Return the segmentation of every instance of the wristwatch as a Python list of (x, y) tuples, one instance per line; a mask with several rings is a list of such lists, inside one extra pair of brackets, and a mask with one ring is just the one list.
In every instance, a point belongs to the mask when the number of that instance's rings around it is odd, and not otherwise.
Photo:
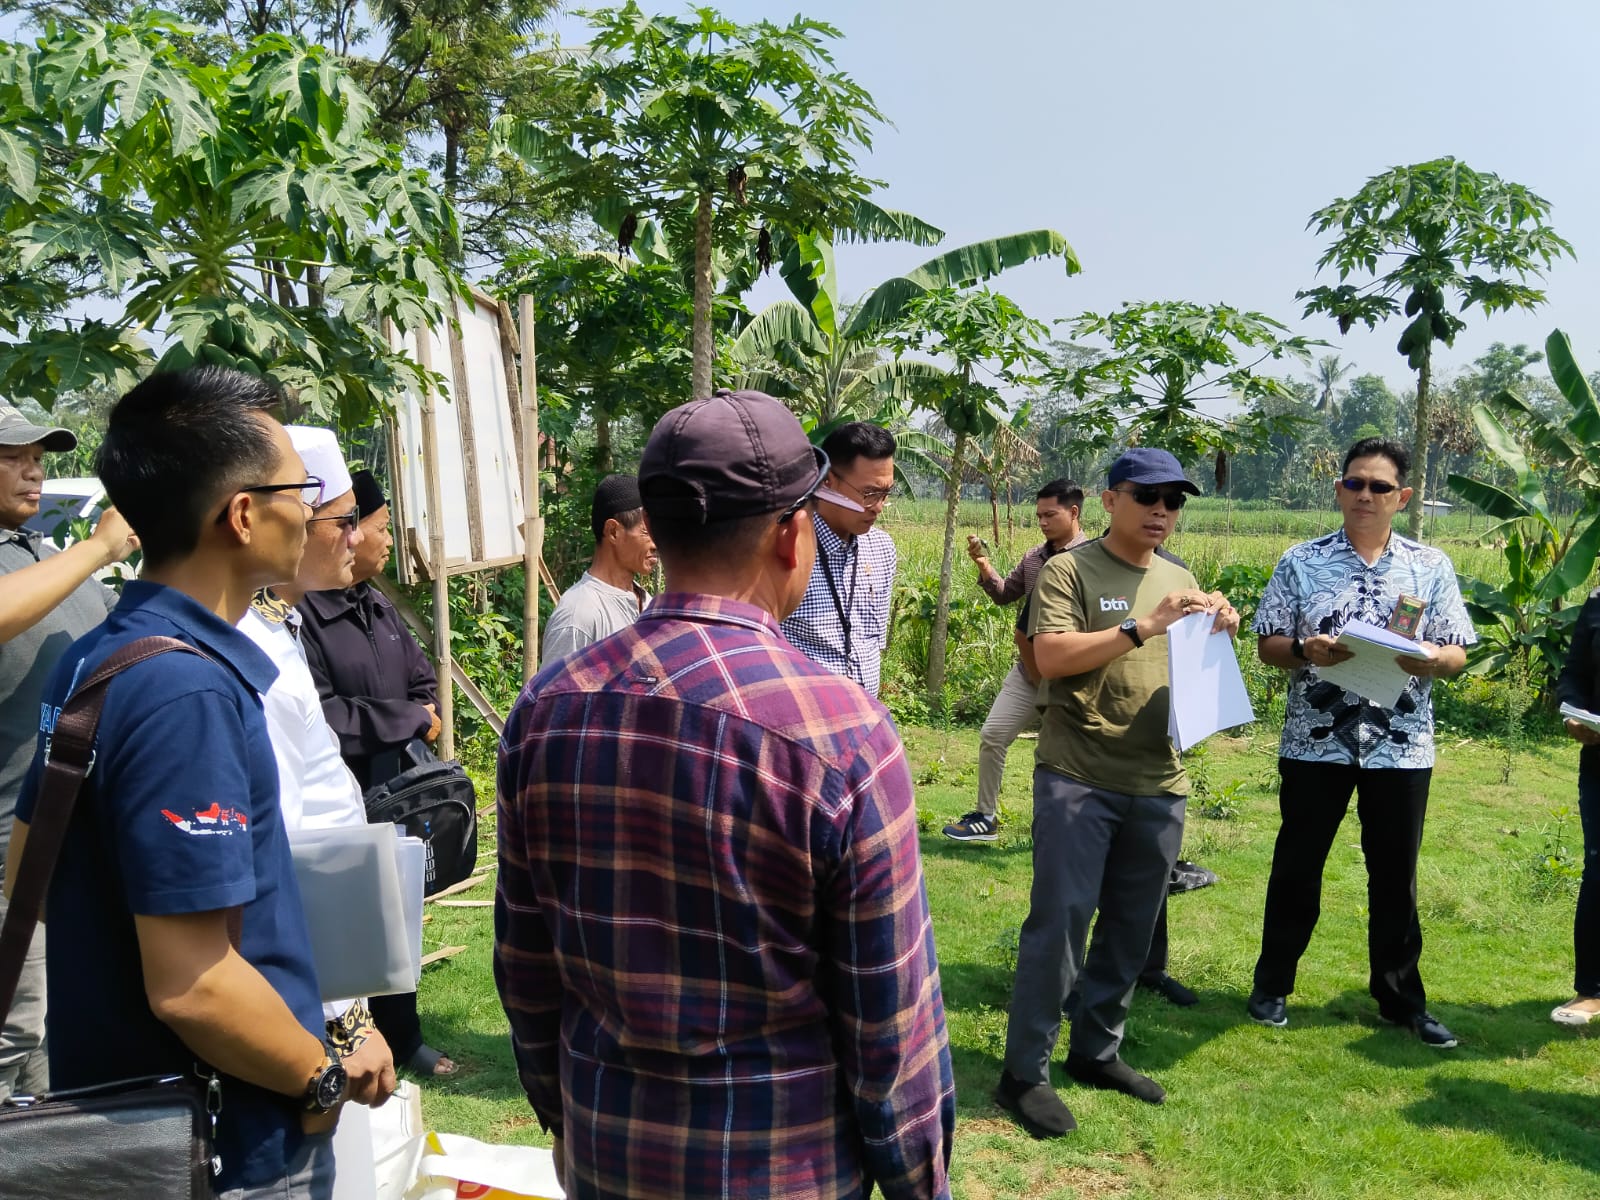
[(1307, 661), (1307, 656), (1304, 647), (1304, 640), (1299, 637), (1293, 637), (1291, 644), (1291, 654), (1297, 659), (1301, 661)]
[(324, 1040), (324, 1061), (312, 1074), (307, 1085), (304, 1098), (304, 1110), (310, 1113), (325, 1113), (337, 1107), (344, 1100), (348, 1076), (332, 1046)]
[(1119, 630), (1130, 638), (1136, 648), (1142, 648), (1145, 640), (1140, 636), (1137, 625), (1137, 619), (1129, 617), (1119, 625)]

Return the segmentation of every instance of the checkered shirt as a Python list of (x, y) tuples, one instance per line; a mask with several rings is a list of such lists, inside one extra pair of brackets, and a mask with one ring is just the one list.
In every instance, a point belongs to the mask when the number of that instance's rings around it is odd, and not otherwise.
[[(817, 559), (808, 588), (798, 608), (782, 622), (782, 632), (804, 655), (833, 673), (855, 680), (873, 697), (878, 694), (881, 672), (881, 657), (888, 644), (891, 600), (897, 565), (897, 551), (889, 535), (876, 527), (860, 537), (845, 539), (836, 534), (819, 514), (813, 514), (817, 545)], [(840, 600), (851, 621), (850, 647), (846, 653), (844, 629), (824, 572), (824, 555)]]
[(564, 1134), (571, 1197), (864, 1196), (873, 1185), (888, 1197), (948, 1197), (947, 1168), (954, 1122), (954, 1088), (932, 931), (921, 871), (915, 805), (902, 743), (883, 706), (795, 652), (765, 611), (723, 598), (670, 593), (657, 599), (634, 626), (544, 670), (528, 684), (509, 719), (500, 748), (495, 973), (524, 1087), (541, 1123)]

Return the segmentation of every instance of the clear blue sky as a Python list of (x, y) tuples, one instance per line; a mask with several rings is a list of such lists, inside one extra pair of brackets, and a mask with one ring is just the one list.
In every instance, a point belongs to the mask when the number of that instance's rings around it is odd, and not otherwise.
[[(1513, 7), (1476, 0), (1357, 0), (1320, 4), (1279, 0), (1125, 0), (1088, 4), (1066, 0), (802, 0), (797, 4), (725, 0), (718, 7), (737, 20), (788, 19), (796, 10), (838, 26), (837, 62), (871, 92), (894, 126), (880, 130), (864, 170), (885, 181), (884, 202), (916, 213), (947, 230), (946, 246), (1044, 225), (1064, 232), (1082, 258), (1084, 273), (1068, 280), (1055, 264), (1032, 264), (995, 283), (1042, 320), (1104, 310), (1130, 299), (1188, 299), (1257, 309), (1332, 343), (1331, 350), (1403, 387), (1410, 376), (1395, 350), (1399, 322), (1341, 337), (1331, 320), (1302, 321), (1294, 293), (1311, 284), (1321, 242), (1304, 227), (1310, 212), (1388, 167), (1448, 154), (1531, 188), (1553, 203), (1552, 222), (1579, 256), (1558, 262), (1545, 279), (1549, 302), (1534, 314), (1468, 315), (1469, 328), (1435, 360), (1445, 369), (1466, 365), (1493, 340), (1541, 346), (1552, 327), (1568, 332), (1586, 370), (1600, 369), (1600, 131), (1591, 62), (1600, 40), (1600, 5), (1579, 0), (1533, 0)], [(841, 247), (838, 257), (846, 293), (855, 294), (934, 253), (906, 246)], [(751, 299), (759, 305), (784, 293), (774, 275)], [(581, 24), (562, 20), (563, 40), (581, 38)], [(647, 10), (681, 12), (679, 5), (641, 0)]]

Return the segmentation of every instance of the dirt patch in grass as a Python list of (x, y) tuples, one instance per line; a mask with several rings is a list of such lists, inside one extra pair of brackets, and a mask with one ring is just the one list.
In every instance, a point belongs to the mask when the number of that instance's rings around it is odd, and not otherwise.
[[(1022, 1168), (1026, 1175), (1019, 1190), (1009, 1178), (1002, 1193), (988, 1177), (990, 1165), (1006, 1164), (1016, 1169), (1014, 1152), (996, 1148), (984, 1148), (967, 1152), (964, 1156), (967, 1168), (961, 1179), (962, 1189), (969, 1200), (995, 1200), (1002, 1196), (1046, 1197), (1064, 1194), (1067, 1189), (1079, 1200), (1116, 1200), (1139, 1190), (1142, 1181), (1150, 1176), (1152, 1165), (1147, 1155), (1140, 1153), (1123, 1156), (1099, 1156), (1085, 1163), (1071, 1164), (1034, 1163)], [(962, 1130), (981, 1132), (1014, 1131), (1015, 1126), (1005, 1120), (962, 1121)]]

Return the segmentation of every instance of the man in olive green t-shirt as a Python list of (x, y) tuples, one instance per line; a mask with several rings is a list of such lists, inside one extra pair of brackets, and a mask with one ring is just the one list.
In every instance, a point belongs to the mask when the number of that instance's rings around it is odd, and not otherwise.
[[(1082, 1084), (1121, 1091), (1154, 1104), (1165, 1099), (1162, 1087), (1123, 1064), (1118, 1054), (1131, 995), (1147, 954), (1172, 867), (1181, 846), (1187, 779), (1167, 732), (1169, 709), (1166, 631), (1174, 622), (1194, 613), (1215, 613), (1214, 631), (1233, 635), (1240, 616), (1221, 593), (1204, 594), (1188, 570), (1160, 552), (1188, 495), (1199, 492), (1166, 451), (1135, 447), (1114, 462), (1102, 502), (1110, 518), (1106, 536), (1051, 558), (1042, 570), (1033, 595), (1029, 632), (1040, 674), (1042, 720), (1034, 774), (1033, 881), (1029, 914), (1020, 935), (1003, 1073), (995, 1099), (1036, 1136), (1061, 1136), (1077, 1124), (1049, 1081), (1049, 1061), (1059, 1034), (1063, 999), (1076, 987), (1078, 998), (1064, 1071)], [(1092, 954), (1084, 958), (1091, 920), (1099, 909)]]

